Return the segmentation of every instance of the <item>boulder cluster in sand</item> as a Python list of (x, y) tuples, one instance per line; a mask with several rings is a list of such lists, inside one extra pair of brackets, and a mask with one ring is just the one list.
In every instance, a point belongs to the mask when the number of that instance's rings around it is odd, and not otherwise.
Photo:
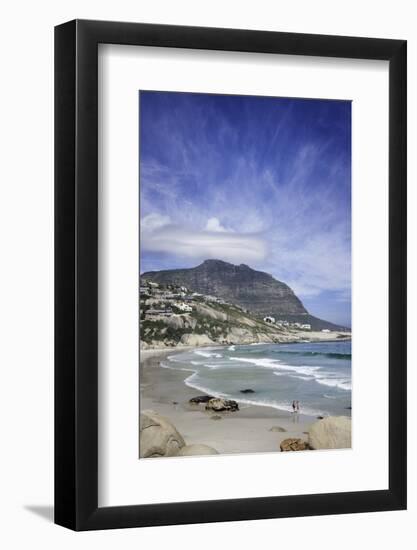
[(200, 395), (190, 399), (189, 402), (191, 404), (200, 404), (204, 403), (204, 404), (208, 402), (212, 399), (213, 399), (213, 396), (207, 395)]
[(226, 411), (236, 411), (240, 409), (237, 402), (233, 400), (226, 399), (220, 398), (211, 398), (206, 404), (205, 409), (217, 412)]
[(342, 416), (338, 417), (330, 417), (324, 418), (314, 423), (310, 428), (308, 435), (308, 442), (298, 438), (287, 438), (280, 443), (280, 447), (281, 451), (295, 451), (308, 450), (343, 449), (351, 447), (351, 418)]
[[(182, 436), (168, 419), (151, 410), (141, 412), (140, 423), (140, 458), (154, 457), (199, 456), (219, 454), (217, 450), (205, 444), (187, 444)], [(342, 449), (351, 447), (351, 418), (342, 416), (338, 417), (328, 417), (313, 423), (308, 433), (308, 441), (298, 438), (286, 438), (280, 442), (279, 447), (282, 452), (327, 449)], [(236, 410), (233, 405), (234, 401), (214, 398), (210, 396), (208, 401), (195, 398), (197, 403), (204, 403), (210, 410)], [(273, 426), (270, 431), (282, 432), (286, 430), (278, 426)], [(222, 417), (211, 417), (218, 419)]]
[(140, 418), (140, 458), (159, 457), (188, 456), (197, 456), (218, 454), (217, 450), (209, 446), (202, 444), (196, 444), (188, 445), (172, 423), (166, 418), (149, 409), (141, 413)]
[(208, 395), (200, 395), (190, 399), (189, 402), (190, 404), (195, 405), (205, 404), (205, 409), (208, 411), (222, 412), (229, 411), (238, 411), (239, 407), (238, 403), (234, 400), (226, 399), (222, 398), (218, 398)]

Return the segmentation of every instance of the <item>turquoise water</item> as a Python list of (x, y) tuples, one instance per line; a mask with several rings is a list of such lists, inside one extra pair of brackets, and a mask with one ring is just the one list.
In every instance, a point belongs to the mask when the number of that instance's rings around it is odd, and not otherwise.
[[(268, 344), (203, 348), (184, 352), (170, 356), (161, 365), (165, 367), (185, 370), (191, 372), (184, 382), (189, 386), (201, 392), (205, 392), (215, 396), (222, 396), (252, 404), (268, 406), (287, 411), (292, 411), (292, 400), (300, 401), (300, 412), (307, 415), (350, 415), (351, 399), (351, 341), (337, 342), (278, 344)], [(241, 394), (242, 389), (252, 389), (255, 393)]]

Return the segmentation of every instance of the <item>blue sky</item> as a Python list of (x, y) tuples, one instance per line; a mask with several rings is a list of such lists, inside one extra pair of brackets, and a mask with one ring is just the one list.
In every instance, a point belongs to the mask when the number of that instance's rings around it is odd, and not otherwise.
[(140, 157), (141, 271), (195, 266), (211, 257), (237, 264), (243, 263), (271, 274), (291, 287), (301, 299), (309, 312), (321, 318), (351, 326), (351, 103), (342, 101), (140, 91)]

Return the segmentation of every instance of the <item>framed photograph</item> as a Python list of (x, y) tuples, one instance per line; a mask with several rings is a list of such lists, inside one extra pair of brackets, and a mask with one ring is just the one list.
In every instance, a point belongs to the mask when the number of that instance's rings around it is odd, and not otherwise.
[(55, 382), (55, 523), (76, 530), (84, 530), (393, 510), (406, 508), (406, 41), (396, 40), (76, 20), (55, 28), (55, 246), (56, 269)]

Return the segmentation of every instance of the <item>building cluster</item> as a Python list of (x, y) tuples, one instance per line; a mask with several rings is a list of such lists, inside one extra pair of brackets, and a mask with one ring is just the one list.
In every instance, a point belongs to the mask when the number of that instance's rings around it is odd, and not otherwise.
[(288, 328), (302, 330), (311, 330), (311, 324), (307, 323), (291, 322), (283, 320), (277, 320), (273, 317), (271, 316), (267, 316), (263, 318), (264, 322), (275, 325), (282, 328)]
[(168, 317), (175, 314), (192, 313), (196, 302), (204, 302), (222, 304), (227, 304), (224, 300), (211, 295), (206, 295), (189, 291), (186, 287), (177, 285), (161, 285), (155, 282), (149, 281), (145, 281), (140, 284), (139, 290), (141, 315), (143, 312), (145, 320), (160, 316), (164, 317)]

